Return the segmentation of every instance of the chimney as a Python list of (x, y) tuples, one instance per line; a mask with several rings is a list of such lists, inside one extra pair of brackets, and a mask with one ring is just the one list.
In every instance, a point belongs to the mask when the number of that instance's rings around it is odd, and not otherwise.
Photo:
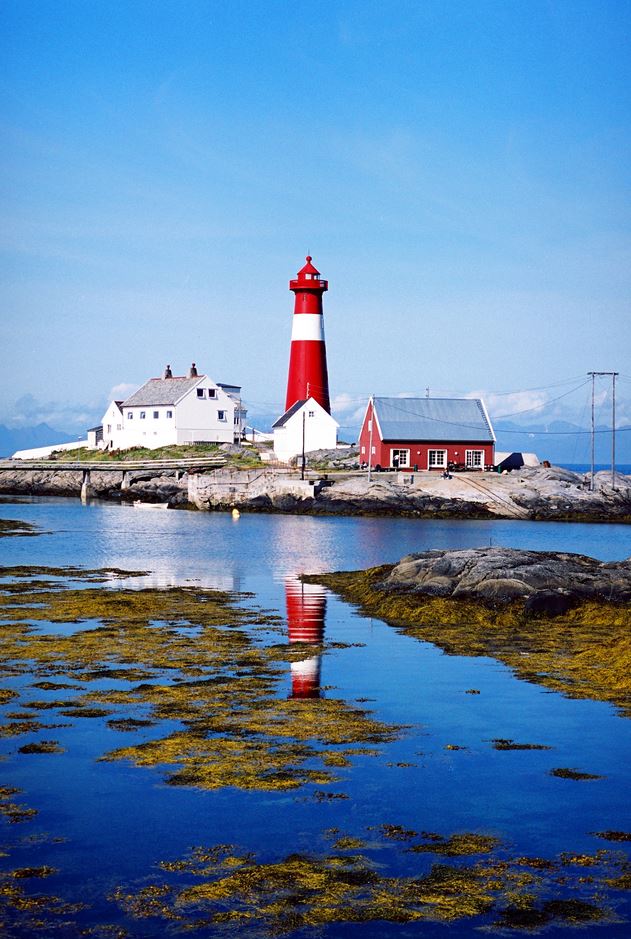
[(188, 375), (189, 378), (198, 377), (198, 373), (197, 370), (196, 365), (193, 361), (189, 370)]
[(169, 379), (173, 377), (171, 367), (168, 363), (164, 371), (164, 379)]

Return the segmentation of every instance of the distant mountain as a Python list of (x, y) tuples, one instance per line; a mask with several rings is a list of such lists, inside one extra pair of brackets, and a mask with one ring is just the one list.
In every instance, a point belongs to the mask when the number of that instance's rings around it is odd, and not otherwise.
[(33, 427), (9, 428), (0, 424), (0, 457), (9, 457), (17, 450), (34, 448), (59, 443), (67, 443), (79, 439), (81, 435), (70, 435), (64, 432), (55, 430), (43, 422)]
[[(526, 427), (500, 419), (493, 422), (497, 440), (496, 449), (500, 451), (518, 451), (535, 452), (542, 461), (546, 459), (555, 464), (585, 464), (591, 461), (591, 434), (589, 429), (564, 421), (556, 421), (545, 424), (530, 425)], [(607, 464), (611, 458), (611, 430), (605, 427), (597, 425), (595, 439), (595, 462)], [(622, 464), (631, 464), (631, 426), (619, 427), (616, 436), (616, 462)]]

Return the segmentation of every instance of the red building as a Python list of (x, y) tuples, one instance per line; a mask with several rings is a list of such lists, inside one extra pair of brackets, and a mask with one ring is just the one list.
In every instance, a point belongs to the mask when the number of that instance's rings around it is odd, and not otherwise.
[(369, 400), (359, 437), (360, 462), (375, 468), (407, 468), (417, 470), (444, 470), (451, 466), (481, 471), (494, 464), (495, 435), (483, 401), (479, 399), (373, 397)]

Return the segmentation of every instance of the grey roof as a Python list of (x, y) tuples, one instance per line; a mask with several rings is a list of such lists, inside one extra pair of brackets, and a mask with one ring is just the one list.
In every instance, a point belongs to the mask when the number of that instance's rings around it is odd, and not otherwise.
[(166, 379), (155, 378), (149, 380), (138, 390), (123, 402), (123, 407), (137, 406), (168, 405), (175, 405), (183, 395), (200, 383), (207, 376), (199, 376), (192, 378), (181, 377)]
[(405, 398), (375, 397), (374, 402), (377, 420), (383, 440), (400, 441), (425, 441), (436, 442), (459, 441), (494, 442), (495, 438), (481, 399), (423, 398)]
[(278, 419), (273, 423), (272, 428), (278, 428), (284, 426), (287, 421), (305, 404), (308, 399), (304, 399), (296, 401), (279, 419)]

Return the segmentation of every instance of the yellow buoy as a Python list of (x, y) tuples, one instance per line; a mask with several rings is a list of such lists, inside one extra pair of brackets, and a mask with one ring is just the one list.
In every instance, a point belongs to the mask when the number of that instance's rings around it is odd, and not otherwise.
[(233, 519), (237, 519), (240, 517), (240, 513), (238, 509), (237, 508), (233, 508), (231, 513), (233, 518)]

